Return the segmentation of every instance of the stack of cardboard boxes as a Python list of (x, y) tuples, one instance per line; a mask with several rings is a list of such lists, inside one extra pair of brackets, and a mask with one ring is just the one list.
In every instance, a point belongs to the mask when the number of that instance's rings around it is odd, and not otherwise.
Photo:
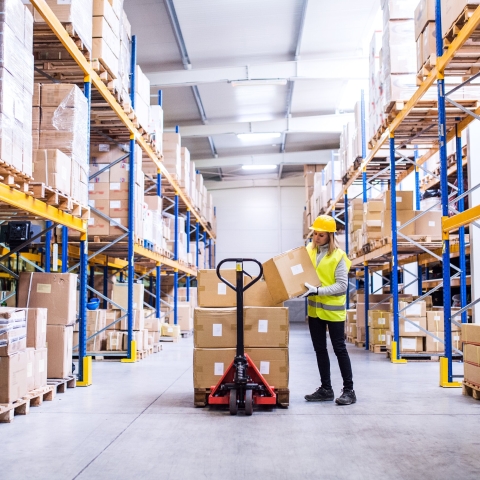
[(13, 172), (22, 173), (30, 177), (32, 173), (32, 104), (34, 69), (32, 52), (33, 44), (33, 19), (31, 14), (24, 6), (20, 0), (5, 0), (0, 3), (1, 12), (0, 21), (0, 160), (8, 166), (13, 168)]
[(31, 308), (26, 309), (27, 329), (27, 387), (28, 391), (39, 388), (47, 385), (48, 352), (47, 349), (47, 319), (48, 312), (46, 308)]
[(357, 324), (357, 313), (356, 309), (347, 309), (347, 315), (346, 319), (345, 328), (346, 329), (345, 334), (349, 343), (353, 343), (365, 340), (358, 340), (358, 334), (359, 332)]
[(363, 244), (363, 213), (364, 205), (361, 199), (353, 199), (349, 202), (348, 213), (348, 224), (349, 246), (349, 253), (354, 254), (362, 248)]
[(471, 387), (473, 386), (477, 391), (480, 390), (480, 325), (476, 324), (463, 324), (461, 333), (463, 338), (464, 366), (464, 382)]
[[(91, 311), (87, 309), (87, 339), (107, 326), (107, 310), (101, 309)], [(106, 349), (107, 332), (105, 331), (87, 341), (87, 352), (98, 352)], [(79, 325), (77, 322), (75, 325), (73, 337), (73, 345), (76, 346), (79, 344)]]
[[(48, 378), (55, 378), (59, 379), (66, 378), (72, 374), (72, 359), (73, 333), (77, 312), (76, 292), (77, 284), (77, 275), (73, 274), (41, 273), (30, 273), (24, 272), (20, 274), (18, 289), (18, 304), (20, 308), (33, 309), (46, 309), (48, 313), (46, 329), (46, 336), (48, 352), (47, 374)], [(29, 312), (29, 324), (43, 321), (37, 312), (35, 320), (31, 318)], [(43, 329), (43, 326), (36, 326), (36, 330)]]

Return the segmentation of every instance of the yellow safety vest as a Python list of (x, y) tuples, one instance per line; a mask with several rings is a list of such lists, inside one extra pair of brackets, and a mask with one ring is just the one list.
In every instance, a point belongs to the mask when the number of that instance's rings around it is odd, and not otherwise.
[[(346, 291), (345, 293), (336, 295), (319, 295), (321, 296), (312, 295), (308, 297), (308, 316), (330, 321), (346, 321)], [(335, 282), (335, 270), (340, 261), (344, 258), (346, 263), (347, 271), (350, 269), (351, 263), (344, 251), (338, 248), (330, 255), (325, 255), (317, 266), (316, 264), (317, 258), (317, 250), (310, 243), (306, 248), (320, 280), (322, 287), (332, 286)]]

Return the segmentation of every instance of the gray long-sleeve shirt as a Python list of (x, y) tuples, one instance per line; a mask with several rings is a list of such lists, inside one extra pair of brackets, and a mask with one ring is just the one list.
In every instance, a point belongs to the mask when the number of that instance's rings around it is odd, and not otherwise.
[[(318, 288), (318, 295), (333, 295), (346, 294), (348, 286), (348, 272), (345, 260), (343, 257), (338, 264), (335, 271), (335, 283), (330, 286), (322, 286)], [(322, 259), (328, 252), (328, 244), (318, 248), (316, 262), (317, 267)]]

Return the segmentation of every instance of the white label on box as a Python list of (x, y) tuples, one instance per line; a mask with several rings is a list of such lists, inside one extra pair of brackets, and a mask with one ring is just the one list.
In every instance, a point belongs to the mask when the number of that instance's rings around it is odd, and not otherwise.
[(57, 4), (60, 5), (70, 5), (72, 1), (73, 0), (57, 0)]
[(33, 364), (34, 363), (31, 362), (27, 363), (27, 378), (33, 376)]
[(212, 329), (212, 335), (215, 337), (221, 337), (222, 335), (222, 324), (213, 324)]
[(167, 330), (168, 333), (173, 333), (173, 327), (168, 327)]
[(266, 361), (261, 361), (260, 364), (260, 373), (263, 375), (268, 375), (269, 373), (270, 362)]
[(227, 293), (227, 285), (222, 282), (218, 284), (217, 294), (220, 295), (226, 295)]
[(403, 349), (414, 350), (416, 350), (416, 338), (402, 338), (402, 345)]
[(258, 325), (258, 332), (261, 333), (268, 333), (268, 320), (259, 320)]
[(406, 315), (413, 316), (421, 316), (422, 310), (420, 302), (415, 304), (410, 306), (406, 309)]
[(42, 358), (39, 362), (39, 373), (43, 373), (45, 370), (45, 360), (43, 359)]
[(429, 221), (428, 224), (429, 227), (435, 227), (435, 221)]
[(122, 184), (118, 183), (110, 183), (110, 190), (120, 190), (120, 185)]
[(357, 315), (355, 314), (354, 313), (353, 317), (356, 321), (357, 318)]
[(51, 284), (39, 284), (41, 283), (37, 284), (37, 293), (51, 293)]
[(110, 208), (113, 209), (117, 209), (121, 208), (121, 201), (119, 200), (112, 200), (114, 201), (110, 201)]
[(379, 342), (380, 341), (385, 341), (386, 339), (386, 335), (384, 334), (380, 335), (378, 335)]
[[(406, 333), (409, 333), (420, 332), (420, 329), (410, 323), (411, 322), (405, 321), (404, 329)], [(420, 322), (415, 321), (412, 323), (416, 323), (414, 324), (419, 325)]]
[(434, 316), (434, 321), (440, 321), (441, 319), (441, 317), (439, 316)]
[(435, 343), (439, 343), (439, 340), (437, 338), (433, 338), (433, 342)]
[(42, 319), (42, 326), (41, 331), (42, 333), (46, 333), (47, 327), (47, 323), (45, 318), (43, 321)]
[(133, 302), (133, 309), (137, 309), (137, 303), (135, 302)]
[(303, 268), (301, 264), (297, 264), (299, 265), (292, 266), (291, 269), (292, 273), (294, 276), (300, 274), (304, 272)]
[(91, 192), (95, 190), (95, 185), (94, 183), (90, 183), (89, 182), (88, 187), (89, 192)]
[(396, 222), (397, 227), (400, 227), (401, 226), (401, 222), (399, 221)]
[(386, 345), (388, 345), (388, 347), (391, 343), (391, 335), (388, 335), (387, 333), (386, 338)]
[(95, 222), (95, 219), (92, 217), (88, 219), (88, 226), (94, 226)]
[(402, 201), (402, 197), (396, 197), (396, 201), (397, 203), (401, 203)]
[(386, 321), (385, 322), (385, 318), (378, 318), (377, 321), (377, 323), (381, 325), (385, 325)]
[(458, 342), (459, 340), (460, 342), (460, 336), (453, 336), (453, 340)]
[(214, 375), (219, 376), (223, 376), (224, 372), (224, 363), (215, 363), (214, 366)]
[(88, 205), (91, 207), (95, 208), (95, 200), (93, 199), (89, 199), (88, 201)]
[[(99, 144), (99, 152), (109, 152), (110, 150), (110, 145), (108, 144)], [(69, 1), (68, 3), (70, 3)]]

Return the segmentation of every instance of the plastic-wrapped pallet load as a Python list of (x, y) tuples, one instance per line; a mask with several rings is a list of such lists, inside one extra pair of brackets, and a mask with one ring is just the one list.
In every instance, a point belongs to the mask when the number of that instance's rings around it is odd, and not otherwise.
[(20, 0), (0, 0), (0, 159), (7, 164), (15, 168), (19, 173), (23, 173), (28, 176), (32, 176), (32, 98), (34, 89), (33, 84), (33, 19), (31, 14), (24, 6)]
[[(86, 49), (91, 52), (92, 50), (92, 24), (93, 0), (45, 0), (53, 12), (60, 22), (65, 23), (72, 24), (74, 32), (82, 41)], [(36, 23), (46, 23), (43, 18), (35, 9), (34, 19)]]

